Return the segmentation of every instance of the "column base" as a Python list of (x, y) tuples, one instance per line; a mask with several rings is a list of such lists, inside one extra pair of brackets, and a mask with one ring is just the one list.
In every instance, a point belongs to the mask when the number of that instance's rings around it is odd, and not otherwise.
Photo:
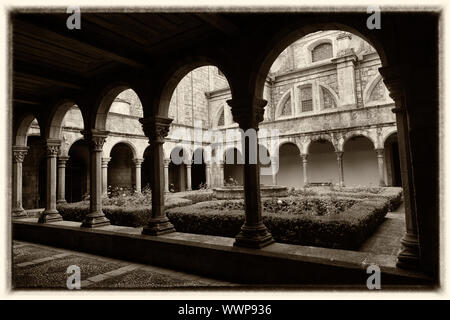
[(267, 246), (275, 242), (270, 233), (263, 223), (261, 223), (255, 226), (248, 226), (245, 222), (239, 233), (236, 237), (233, 245), (239, 247), (254, 248), (259, 249)]
[(12, 210), (12, 218), (16, 218), (14, 219), (20, 218), (24, 218), (28, 217), (27, 212), (22, 208), (17, 208)]
[(166, 217), (162, 217), (164, 218), (151, 218), (148, 223), (143, 229), (142, 234), (147, 235), (151, 235), (156, 236), (164, 234), (171, 233), (176, 231), (174, 227), (170, 222), (168, 218)]
[(60, 200), (57, 200), (56, 203), (59, 204), (65, 204), (68, 202), (64, 199)]
[(90, 213), (86, 216), (81, 225), (81, 227), (88, 228), (93, 228), (110, 225), (110, 220), (106, 218), (103, 212), (96, 212), (94, 213)]
[(419, 270), (420, 266), (419, 243), (418, 242), (417, 236), (413, 235), (407, 233), (401, 241), (402, 249), (398, 255), (397, 260), (396, 266), (399, 268), (413, 270)]
[(57, 210), (47, 210), (43, 211), (38, 220), (38, 223), (44, 223), (61, 221), (63, 220), (62, 216), (59, 214)]

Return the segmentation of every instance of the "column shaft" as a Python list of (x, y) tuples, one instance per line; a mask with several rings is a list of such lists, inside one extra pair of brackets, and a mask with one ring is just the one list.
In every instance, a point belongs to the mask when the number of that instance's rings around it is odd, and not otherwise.
[(302, 159), (303, 174), (304, 182), (304, 186), (305, 188), (308, 184), (308, 176), (307, 172), (308, 158), (308, 154), (303, 154), (301, 155)]
[(44, 223), (48, 222), (61, 221), (62, 219), (57, 210), (56, 207), (57, 166), (57, 157), (59, 150), (60, 144), (60, 140), (52, 140), (50, 139), (45, 141), (46, 152), (47, 162), (46, 185), (46, 205), (45, 209), (42, 213), (38, 220), (39, 223)]
[(143, 161), (143, 159), (135, 159), (133, 160), (135, 167), (135, 190), (137, 193), (141, 193), (141, 165)]
[(187, 174), (187, 191), (192, 190), (191, 172), (191, 164), (187, 164), (186, 166)]
[(341, 151), (337, 151), (336, 153), (337, 157), (338, 167), (338, 172), (339, 186), (342, 187), (344, 186), (344, 177), (343, 162), (342, 158), (343, 156), (343, 152)]
[(91, 158), (90, 165), (90, 212), (86, 216), (82, 223), (81, 227), (92, 228), (109, 225), (110, 221), (105, 216), (102, 210), (102, 157), (102, 148), (105, 142), (108, 132), (96, 130), (83, 131), (86, 141), (88, 141), (90, 145), (90, 154)]
[(152, 213), (148, 223), (143, 229), (142, 233), (148, 235), (159, 235), (174, 232), (175, 229), (167, 217), (164, 210), (164, 192), (166, 188), (168, 191), (168, 163), (167, 166), (167, 180), (166, 177), (166, 173), (163, 148), (165, 138), (168, 134), (172, 119), (163, 117), (153, 117), (140, 119), (143, 126), (143, 130), (145, 134), (149, 139), (151, 151), (152, 177)]
[(167, 194), (170, 190), (169, 189), (169, 168), (170, 160), (165, 159), (164, 162), (164, 190)]
[(209, 164), (205, 164), (205, 168), (206, 182), (207, 187), (210, 188), (211, 186), (211, 165)]
[(241, 229), (240, 233), (236, 236), (234, 246), (253, 248), (262, 248), (274, 242), (272, 236), (262, 221), (262, 211), (260, 193), (260, 169), (258, 149), (258, 138), (257, 133), (258, 127), (258, 123), (263, 120), (264, 106), (268, 103), (265, 100), (253, 97), (245, 97), (247, 98), (228, 100), (227, 102), (232, 108), (234, 118), (242, 130), (242, 139), (244, 154), (244, 189), (245, 211), (245, 221)]
[(12, 187), (13, 185), (12, 194), (12, 217), (15, 218), (27, 217), (27, 214), (22, 205), (22, 188), (23, 178), (22, 174), (23, 168), (23, 161), (29, 147), (21, 146), (13, 146), (13, 174)]
[(103, 196), (107, 196), (108, 190), (108, 183), (107, 185), (108, 177), (108, 164), (111, 159), (112, 158), (108, 157), (106, 158), (102, 158), (102, 184)]
[(57, 199), (57, 203), (65, 203), (67, 202), (65, 198), (65, 174), (66, 164), (69, 157), (61, 156), (59, 157), (58, 158), (58, 188)]
[(376, 149), (378, 165), (379, 184), (379, 186), (384, 187), (386, 186), (384, 178), (384, 149)]

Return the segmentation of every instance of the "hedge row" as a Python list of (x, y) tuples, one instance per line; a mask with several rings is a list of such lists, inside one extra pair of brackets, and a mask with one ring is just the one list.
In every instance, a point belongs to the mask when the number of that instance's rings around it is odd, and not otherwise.
[[(358, 249), (384, 219), (389, 207), (388, 201), (381, 199), (371, 199), (373, 200), (360, 201), (341, 213), (320, 216), (305, 214), (298, 215), (264, 212), (263, 221), (277, 242), (354, 250)], [(230, 237), (235, 237), (244, 222), (244, 214), (243, 210), (234, 209), (225, 211), (214, 208), (216, 201), (195, 204), (190, 206), (170, 209), (166, 213), (178, 232), (212, 235)]]

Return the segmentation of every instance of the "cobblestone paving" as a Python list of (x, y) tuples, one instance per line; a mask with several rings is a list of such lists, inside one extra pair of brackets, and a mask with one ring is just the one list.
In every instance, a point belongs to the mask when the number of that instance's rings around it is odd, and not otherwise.
[(78, 266), (81, 271), (81, 289), (87, 290), (94, 289), (130, 289), (181, 288), (220, 288), (237, 286), (237, 284), (226, 282), (158, 267), (134, 263), (63, 249), (19, 241), (13, 241), (13, 259), (12, 278), (13, 289), (67, 289), (67, 268), (72, 265)]

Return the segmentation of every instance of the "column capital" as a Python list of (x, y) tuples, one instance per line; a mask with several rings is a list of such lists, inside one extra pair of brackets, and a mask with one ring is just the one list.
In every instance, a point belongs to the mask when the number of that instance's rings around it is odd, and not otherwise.
[(377, 157), (383, 157), (384, 155), (384, 148), (376, 148), (375, 151), (377, 155)]
[(164, 143), (167, 136), (169, 132), (171, 123), (172, 123), (173, 119), (165, 117), (159, 116), (152, 117), (148, 117), (139, 119), (139, 121), (142, 125), (143, 130), (145, 135), (149, 138), (150, 142), (157, 143)]
[(54, 139), (48, 139), (44, 141), (44, 145), (46, 149), (47, 158), (48, 157), (57, 157), (60, 149), (60, 144), (61, 144), (60, 140)]
[[(404, 67), (400, 66), (395, 66), (393, 67), (382, 67), (378, 69), (383, 78), (383, 81), (389, 91), (389, 96), (396, 102), (402, 98), (403, 94), (403, 89), (402, 80), (405, 72)], [(397, 113), (399, 108), (392, 109), (394, 113)]]
[(90, 145), (93, 149), (93, 151), (101, 152), (104, 144), (109, 133), (108, 131), (99, 130), (93, 129), (89, 130), (85, 130), (81, 131), (81, 132), (85, 138), (85, 139)]
[(145, 159), (135, 158), (131, 160), (134, 162), (132, 163), (136, 166), (134, 167), (140, 167), (142, 163), (144, 160)]
[(170, 159), (164, 159), (164, 167), (168, 167), (171, 161)]
[(246, 130), (252, 128), (258, 130), (258, 124), (263, 121), (264, 117), (264, 108), (267, 104), (267, 100), (255, 97), (247, 96), (249, 97), (231, 99), (226, 101), (232, 110), (233, 120), (236, 121), (241, 129)]
[(344, 153), (343, 151), (335, 151), (335, 153), (337, 156), (338, 160), (341, 160)]
[(302, 162), (307, 162), (308, 160), (309, 154), (301, 154)]
[(70, 157), (66, 156), (59, 156), (57, 162), (58, 160), (57, 164), (58, 162), (58, 167), (60, 167), (65, 166), (67, 161), (68, 161)]
[(104, 157), (101, 159), (102, 163), (102, 167), (107, 167), (109, 162), (110, 162), (111, 158), (112, 157)]
[(24, 157), (25, 157), (28, 151), (29, 147), (25, 146), (14, 146), (12, 147), (13, 153), (13, 161), (16, 163), (21, 163), (24, 161)]

